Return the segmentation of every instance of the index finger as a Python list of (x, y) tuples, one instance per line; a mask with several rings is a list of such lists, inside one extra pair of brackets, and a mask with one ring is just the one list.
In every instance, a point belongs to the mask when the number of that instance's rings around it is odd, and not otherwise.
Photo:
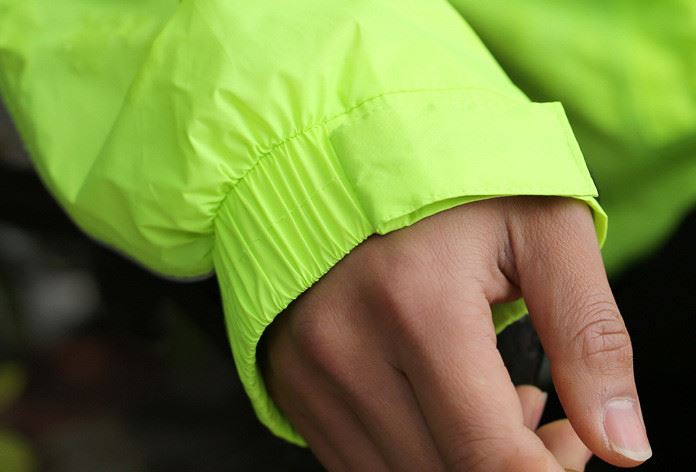
[[(437, 447), (449, 470), (485, 471), (496, 470), (563, 470), (534, 433), (524, 425), (522, 412), (516, 392), (496, 347), (495, 334), (488, 302), (483, 295), (462, 287), (444, 285), (441, 293), (429, 294), (429, 302), (413, 308), (418, 314), (414, 321), (422, 323), (411, 330), (412, 338), (402, 343), (403, 349), (399, 356), (402, 368), (410, 383)], [(428, 324), (430, 320), (437, 320), (435, 324)]]

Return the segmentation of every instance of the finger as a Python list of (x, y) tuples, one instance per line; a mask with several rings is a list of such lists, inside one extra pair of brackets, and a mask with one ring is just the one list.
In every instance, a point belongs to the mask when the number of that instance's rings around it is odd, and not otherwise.
[(333, 464), (337, 464), (339, 470), (364, 470), (385, 471), (390, 470), (371, 438), (355, 414), (333, 389), (319, 380), (317, 376), (304, 374), (301, 383), (292, 387), (293, 392), (285, 398), (294, 400), (294, 407), (288, 415), (292, 423), (297, 425), (299, 433), (304, 434), (301, 428), (307, 429), (308, 436), (304, 437), (320, 461), (325, 457), (330, 461), (324, 464), (331, 471)]
[(335, 389), (314, 366), (295, 351), (285, 331), (275, 340), (267, 365), (267, 384), (270, 394), (298, 432), (306, 441), (321, 463), (330, 471), (341, 471), (364, 470), (385, 471), (389, 469), (374, 443), (354, 413)]
[(516, 388), (523, 414), (523, 419), (524, 425), (532, 431), (536, 430), (543, 414), (548, 395), (535, 386), (529, 385), (519, 385)]
[(630, 338), (609, 287), (598, 246), (590, 212), (584, 203), (567, 199), (543, 199), (537, 219), (532, 218), (521, 224), (522, 230), (511, 235), (520, 285), (535, 327), (551, 363), (552, 376), (565, 412), (582, 440), (601, 458), (615, 465), (633, 466), (649, 458), (651, 453), (643, 422), (634, 379)]
[(347, 471), (351, 470), (341, 455), (331, 442), (327, 439), (327, 435), (309, 418), (306, 415), (295, 412), (290, 419), (296, 431), (299, 433), (309, 446), (316, 459), (329, 471)]
[(375, 362), (374, 359), (379, 359), (379, 354), (375, 353), (371, 361), (357, 358), (367, 354), (364, 349), (354, 351), (356, 358), (345, 361), (363, 366), (359, 373), (359, 378), (349, 375), (339, 376), (339, 387), (347, 396), (347, 402), (359, 418), (391, 470), (408, 471), (433, 471), (444, 470), (444, 465), (435, 446), (417, 402), (406, 378), (386, 362)]
[[(338, 297), (337, 302), (309, 308), (306, 314), (316, 309), (321, 314), (293, 331), (301, 366), (300, 375), (294, 374), (288, 382), (292, 385), (301, 377), (303, 384), (296, 387), (298, 397), (316, 396), (314, 383), (329, 385), (331, 389), (352, 412), (390, 470), (425, 470), (434, 471), (443, 470), (443, 465), (409, 385), (404, 375), (393, 367), (386, 352), (390, 334), (374, 328), (369, 320), (381, 317), (379, 313), (373, 313), (365, 305), (347, 302)], [(310, 391), (304, 392), (307, 381), (319, 376), (319, 382), (313, 380)], [(353, 441), (344, 441), (343, 447), (353, 452)], [(377, 466), (371, 466), (355, 470), (374, 470)], [(302, 369), (312, 368), (312, 373), (303, 373)]]
[[(390, 333), (374, 328), (361, 329), (372, 325), (370, 321), (382, 317), (366, 306), (347, 303), (339, 303), (323, 308), (321, 321), (315, 321), (310, 329), (304, 329), (302, 334), (306, 337), (299, 352), (306, 362), (314, 365), (321, 374), (323, 381), (330, 383), (356, 415), (391, 470), (427, 470), (432, 471), (443, 470), (444, 465), (437, 451), (424, 419), (406, 377), (392, 365), (389, 344)], [(350, 320), (360, 328), (346, 336), (345, 320)]]
[(537, 430), (537, 434), (564, 469), (573, 471), (582, 472), (592, 455), (590, 451), (582, 442), (575, 432), (567, 418), (546, 424)]
[[(448, 470), (484, 471), (493, 470), (562, 470), (534, 433), (524, 426), (522, 411), (515, 390), (495, 345), (495, 335), (491, 320), (490, 308), (482, 293), (468, 298), (460, 287), (443, 287), (443, 292), (432, 293), (428, 303), (413, 307), (417, 315), (409, 339), (399, 343), (405, 349), (398, 358), (413, 388), (417, 399), (433, 437)], [(417, 325), (436, 318), (437, 323), (429, 326)]]

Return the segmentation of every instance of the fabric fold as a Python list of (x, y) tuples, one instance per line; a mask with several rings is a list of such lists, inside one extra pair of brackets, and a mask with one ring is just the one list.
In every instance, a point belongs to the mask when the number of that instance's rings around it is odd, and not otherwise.
[[(603, 242), (606, 235), (606, 216), (595, 200), (596, 190), (559, 104), (536, 104), (485, 92), (468, 90), (404, 92), (380, 96), (289, 139), (265, 156), (226, 197), (216, 216), (214, 261), (222, 293), (230, 338), (238, 372), (260, 420), (279, 436), (298, 444), (305, 444), (266, 393), (256, 358), (256, 347), (265, 329), (288, 304), (311, 286), (357, 245), (374, 233), (384, 234), (408, 226), (434, 213), (477, 200), (512, 195), (553, 195), (573, 197), (585, 201), (593, 212), (598, 239)], [(518, 300), (492, 307), (497, 332), (526, 313), (524, 301)]]

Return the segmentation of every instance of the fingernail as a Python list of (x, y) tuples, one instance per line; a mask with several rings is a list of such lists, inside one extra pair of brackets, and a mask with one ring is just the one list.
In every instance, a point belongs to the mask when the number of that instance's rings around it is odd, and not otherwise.
[(647, 436), (644, 424), (639, 415), (637, 402), (628, 398), (612, 399), (607, 405), (605, 413), (604, 426), (612, 449), (618, 453), (632, 460), (642, 462), (651, 457), (652, 451)]

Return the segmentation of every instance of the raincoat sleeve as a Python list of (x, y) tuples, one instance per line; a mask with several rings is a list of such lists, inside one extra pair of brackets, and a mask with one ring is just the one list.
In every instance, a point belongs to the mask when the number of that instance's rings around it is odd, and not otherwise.
[[(44, 182), (79, 226), (89, 234), (159, 273), (184, 278), (217, 273), (224, 304), (226, 321), (238, 372), (260, 420), (278, 435), (296, 443), (303, 442), (267, 395), (256, 361), (256, 343), (277, 314), (369, 235), (388, 233), (455, 205), (505, 195), (562, 195), (584, 200), (593, 209), (598, 237), (603, 241), (607, 218), (594, 199), (596, 189), (559, 103), (532, 103), (509, 80), (459, 14), (445, 1), (421, 0), (238, 0), (152, 0), (97, 2), (82, 0), (0, 0), (0, 90)], [(494, 307), (495, 324), (499, 329), (526, 312), (522, 300)]]

